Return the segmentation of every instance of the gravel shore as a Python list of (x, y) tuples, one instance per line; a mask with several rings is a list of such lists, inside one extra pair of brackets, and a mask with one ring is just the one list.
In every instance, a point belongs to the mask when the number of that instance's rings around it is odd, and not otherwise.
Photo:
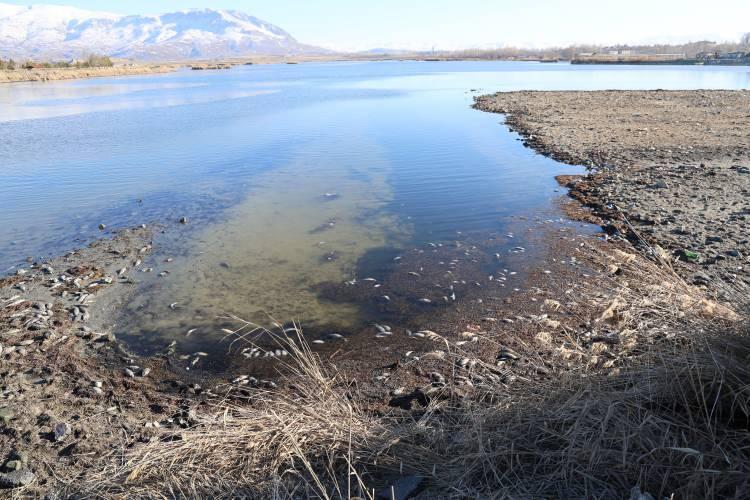
[(750, 215), (750, 91), (691, 91), (512, 92), (483, 96), (476, 99), (476, 109), (506, 114), (506, 124), (523, 137), (526, 145), (541, 153), (567, 163), (586, 165), (591, 171), (586, 177), (564, 179), (573, 196), (591, 209), (607, 232), (625, 234), (636, 246), (647, 252), (672, 260), (682, 276), (692, 283), (712, 289), (722, 289), (729, 285), (750, 285), (750, 242), (747, 222)]

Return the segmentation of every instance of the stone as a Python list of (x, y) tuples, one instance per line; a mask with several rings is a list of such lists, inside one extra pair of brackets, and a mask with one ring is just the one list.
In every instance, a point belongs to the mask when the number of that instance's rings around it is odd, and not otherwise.
[(66, 436), (70, 433), (70, 425), (65, 422), (60, 422), (54, 426), (53, 432), (55, 441), (60, 441), (64, 440)]
[(103, 224), (99, 224), (98, 228), (101, 230), (102, 230), (106, 229), (106, 225), (102, 223)]
[(5, 425), (9, 425), (11, 421), (15, 416), (13, 412), (10, 409), (6, 408), (0, 408), (0, 422), (1, 422)]
[(5, 488), (16, 488), (26, 486), (32, 483), (35, 479), (35, 475), (28, 469), (24, 469), (6, 473), (0, 473), (0, 487)]
[(182, 224), (187, 224), (188, 222), (188, 221), (187, 217), (184, 216), (180, 218), (179, 222)]
[(4, 466), (5, 470), (10, 472), (20, 470), (24, 468), (24, 467), (23, 463), (19, 460), (8, 460), (10, 461), (6, 462)]

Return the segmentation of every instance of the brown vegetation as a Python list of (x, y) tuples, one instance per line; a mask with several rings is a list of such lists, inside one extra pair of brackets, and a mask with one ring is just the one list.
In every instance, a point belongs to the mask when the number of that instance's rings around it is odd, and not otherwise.
[[(607, 270), (616, 262), (618, 269), (609, 286), (586, 290), (582, 299), (591, 305), (600, 326), (620, 333), (609, 340), (586, 341), (583, 332), (570, 332), (569, 340), (539, 338), (537, 349), (557, 358), (558, 375), (549, 380), (509, 383), (489, 380), (468, 397), (460, 391), (458, 374), (424, 389), (426, 407), (413, 411), (371, 412), (358, 403), (363, 397), (356, 383), (310, 351), (299, 332), (294, 337), (276, 337), (293, 356), (281, 383), (289, 391), (240, 390), (240, 403), (217, 399), (194, 427), (129, 449), (100, 473), (88, 478), (77, 493), (98, 496), (125, 494), (138, 497), (192, 496), (274, 498), (387, 498), (399, 478), (410, 478), (418, 498), (485, 498), (501, 492), (507, 498), (572, 497), (621, 498), (633, 490), (660, 497), (700, 498), (736, 496), (748, 491), (750, 436), (750, 373), (745, 360), (750, 351), (746, 323), (728, 309), (711, 302), (677, 278), (666, 263), (654, 264), (623, 252), (593, 255), (591, 265)], [(462, 354), (459, 346), (445, 339), (444, 368), (457, 367)], [(628, 360), (613, 371), (595, 360), (615, 356)], [(497, 368), (481, 363), (472, 369), (480, 372)]]

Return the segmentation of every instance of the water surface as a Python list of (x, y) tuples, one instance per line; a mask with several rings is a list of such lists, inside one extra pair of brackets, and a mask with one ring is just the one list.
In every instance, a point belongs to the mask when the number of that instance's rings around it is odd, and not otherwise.
[[(85, 244), (100, 236), (99, 223), (113, 229), (143, 223), (162, 223), (167, 229), (154, 256), (142, 266), (154, 272), (133, 272), (141, 287), (117, 327), (138, 350), (156, 349), (171, 337), (198, 347), (216, 341), (216, 317), (227, 312), (261, 323), (271, 317), (329, 329), (350, 330), (368, 319), (360, 303), (335, 304), (320, 297), (320, 284), (366, 278), (361, 274), (382, 270), (398, 252), (430, 243), (443, 244), (489, 234), (507, 236), (496, 241), (499, 254), (524, 242), (520, 233), (507, 238), (513, 217), (549, 213), (560, 193), (554, 175), (582, 172), (532, 153), (501, 125), (502, 117), (471, 110), (474, 95), (503, 90), (749, 88), (750, 73), (743, 67), (608, 67), (496, 62), (383, 62), (253, 66), (218, 72), (183, 72), (153, 76), (0, 86), (0, 270), (10, 272), (30, 255), (38, 260)], [(176, 222), (184, 215), (191, 221), (186, 227)], [(186, 340), (184, 332), (196, 328), (198, 332)]]

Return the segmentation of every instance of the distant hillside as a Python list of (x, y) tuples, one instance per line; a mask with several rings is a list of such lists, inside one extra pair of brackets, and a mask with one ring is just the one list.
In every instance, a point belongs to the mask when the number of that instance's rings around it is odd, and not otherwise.
[(209, 9), (189, 10), (154, 16), (123, 16), (102, 12), (93, 12), (70, 7), (46, 5), (37, 5), (26, 7), (0, 3), (0, 58), (64, 59), (77, 58), (92, 53), (143, 60), (173, 60), (227, 58), (261, 54), (266, 55), (295, 55), (328, 53), (326, 50), (300, 43), (281, 28), (241, 12)]

